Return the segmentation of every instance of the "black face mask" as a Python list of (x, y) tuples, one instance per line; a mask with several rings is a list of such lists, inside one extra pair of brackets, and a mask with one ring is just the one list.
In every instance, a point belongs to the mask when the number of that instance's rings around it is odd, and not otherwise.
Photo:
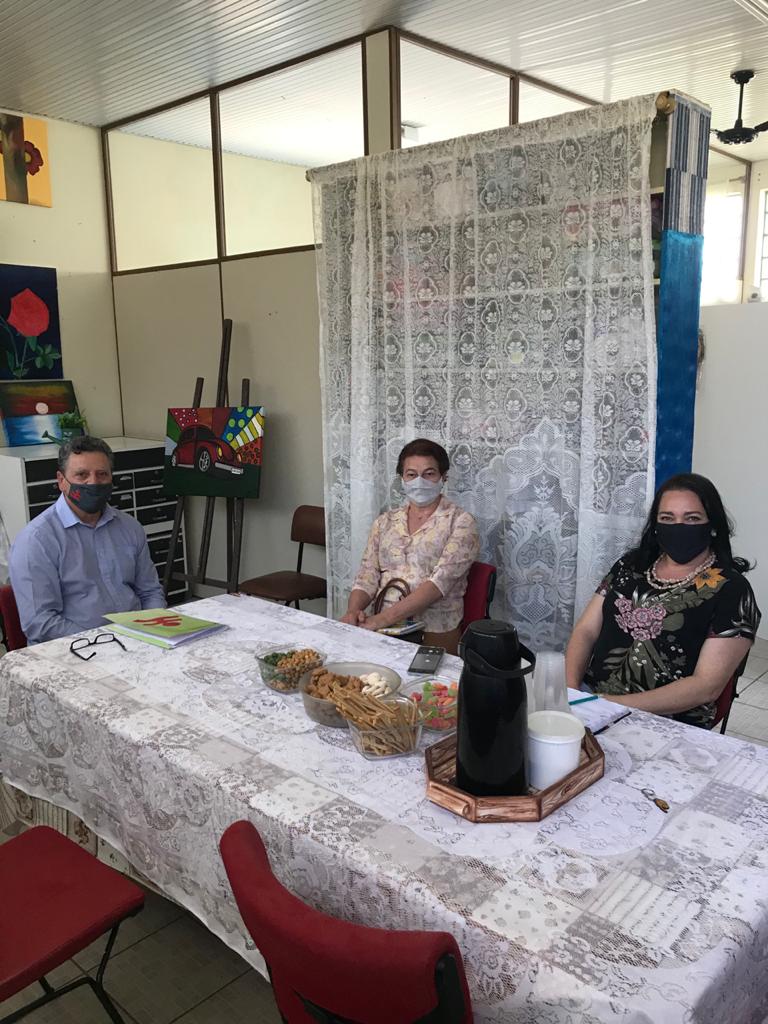
[(112, 483), (104, 484), (79, 484), (68, 481), (70, 488), (67, 494), (69, 500), (86, 514), (91, 514), (104, 511), (112, 494), (113, 488)]
[(708, 547), (711, 537), (711, 524), (707, 522), (698, 524), (671, 523), (657, 523), (655, 529), (657, 539), (661, 548), (673, 561), (679, 564), (685, 564), (691, 561)]

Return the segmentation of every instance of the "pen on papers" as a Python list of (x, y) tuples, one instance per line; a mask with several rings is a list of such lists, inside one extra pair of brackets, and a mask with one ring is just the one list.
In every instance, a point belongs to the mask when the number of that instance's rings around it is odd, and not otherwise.
[(615, 724), (623, 719), (627, 717), (632, 713), (630, 709), (611, 722), (594, 732), (593, 735), (597, 735), (603, 732), (611, 726)]
[(594, 694), (569, 701), (569, 706), (577, 705), (585, 702), (592, 701), (598, 699), (598, 694)]

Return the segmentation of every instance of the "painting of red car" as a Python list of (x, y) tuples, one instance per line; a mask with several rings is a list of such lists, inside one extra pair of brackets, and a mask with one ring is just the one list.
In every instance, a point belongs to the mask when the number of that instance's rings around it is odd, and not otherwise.
[(230, 474), (236, 477), (243, 474), (242, 457), (225, 441), (216, 435), (207, 425), (195, 424), (182, 430), (177, 443), (171, 454), (170, 463), (173, 468), (190, 468), (204, 474)]

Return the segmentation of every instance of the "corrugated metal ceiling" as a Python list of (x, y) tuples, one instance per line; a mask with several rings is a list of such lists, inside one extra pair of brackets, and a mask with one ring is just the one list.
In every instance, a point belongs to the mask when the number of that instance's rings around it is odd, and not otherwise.
[[(524, 71), (602, 101), (674, 86), (711, 104), (718, 127), (733, 124), (738, 92), (727, 76), (737, 67), (754, 67), (759, 75), (747, 89), (744, 114), (747, 125), (768, 119), (768, 27), (732, 0), (629, 0), (608, 4), (601, 0), (581, 0), (578, 6), (555, 0), (534, 3), (510, 0), (405, 0), (395, 7), (383, 0), (152, 0), (4, 0), (0, 14), (3, 60), (0, 64), (0, 106), (91, 124), (102, 124), (264, 68), (395, 20), (399, 27)], [(768, 139), (733, 151), (752, 158), (768, 156)]]

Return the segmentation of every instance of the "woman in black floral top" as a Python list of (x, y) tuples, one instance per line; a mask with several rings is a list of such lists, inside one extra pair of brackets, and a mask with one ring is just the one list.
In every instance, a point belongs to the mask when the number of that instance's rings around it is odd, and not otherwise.
[(582, 684), (616, 702), (707, 728), (713, 724), (717, 699), (750, 650), (761, 618), (751, 588), (744, 576), (749, 563), (732, 555), (730, 541), (733, 529), (716, 488), (709, 480), (696, 474), (682, 474), (668, 480), (657, 492), (638, 547), (621, 558), (610, 570), (575, 627), (566, 654), (567, 685), (577, 688)]

